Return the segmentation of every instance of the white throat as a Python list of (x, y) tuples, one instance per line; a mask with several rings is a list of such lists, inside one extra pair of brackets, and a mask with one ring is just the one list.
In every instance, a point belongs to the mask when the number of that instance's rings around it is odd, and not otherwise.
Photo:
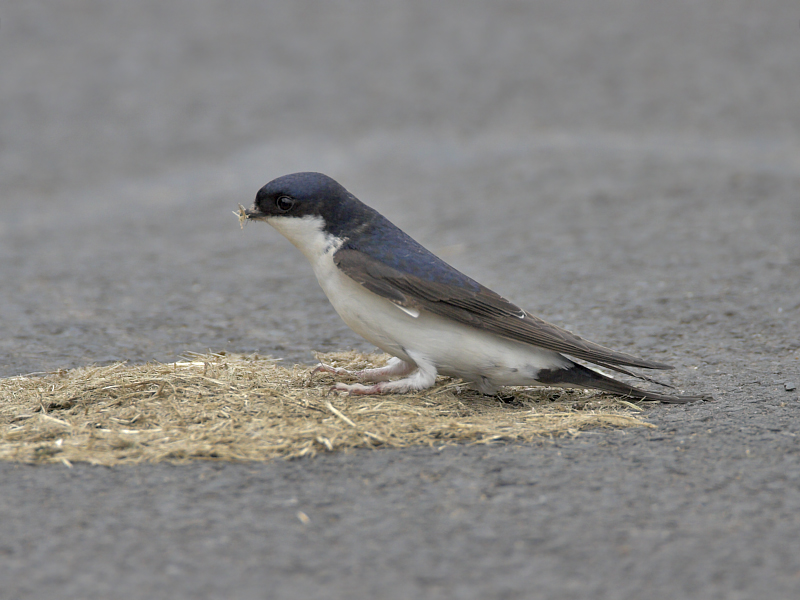
[(265, 219), (268, 223), (284, 236), (304, 254), (316, 270), (323, 258), (336, 251), (342, 245), (343, 240), (324, 231), (324, 222), (322, 218), (317, 216), (305, 216), (303, 217), (272, 217)]

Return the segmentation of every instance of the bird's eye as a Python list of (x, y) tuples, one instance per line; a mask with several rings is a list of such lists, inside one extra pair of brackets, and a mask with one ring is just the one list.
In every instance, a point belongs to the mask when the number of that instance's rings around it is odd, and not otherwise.
[(276, 208), (281, 212), (287, 212), (294, 206), (295, 200), (288, 196), (279, 196), (275, 202)]

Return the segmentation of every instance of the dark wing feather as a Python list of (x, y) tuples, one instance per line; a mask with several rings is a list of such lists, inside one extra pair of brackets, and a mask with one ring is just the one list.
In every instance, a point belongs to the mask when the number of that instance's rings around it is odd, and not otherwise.
[[(627, 370), (617, 367), (621, 365), (654, 369), (670, 369), (669, 365), (646, 360), (612, 350), (591, 342), (529, 314), (520, 308), (489, 289), (476, 283), (469, 287), (443, 283), (430, 279), (424, 279), (397, 269), (355, 249), (343, 247), (334, 254), (334, 262), (344, 273), (367, 289), (400, 305), (423, 310), (514, 340), (538, 346), (629, 374)], [(442, 262), (443, 267), (452, 268)]]

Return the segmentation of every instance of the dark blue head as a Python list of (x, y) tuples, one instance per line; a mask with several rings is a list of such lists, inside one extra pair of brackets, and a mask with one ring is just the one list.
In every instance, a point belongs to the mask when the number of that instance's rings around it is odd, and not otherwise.
[(264, 218), (268, 219), (276, 217), (287, 218), (320, 217), (323, 221), (326, 230), (337, 235), (350, 224), (357, 225), (373, 219), (377, 213), (362, 203), (337, 182), (324, 174), (312, 172), (301, 172), (283, 176), (273, 180), (261, 188), (256, 195), (253, 209), (246, 211), (247, 217), (255, 219)]

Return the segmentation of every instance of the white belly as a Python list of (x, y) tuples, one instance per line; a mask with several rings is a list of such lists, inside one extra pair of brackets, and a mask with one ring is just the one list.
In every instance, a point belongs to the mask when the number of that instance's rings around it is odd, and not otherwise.
[(327, 266), (324, 260), (317, 263), (315, 270), (319, 283), (339, 315), (351, 329), (386, 352), (409, 362), (415, 362), (407, 352), (423, 356), (434, 365), (440, 374), (475, 381), (485, 378), (495, 385), (530, 385), (540, 369), (569, 367), (571, 362), (556, 352), (510, 340), (422, 311), (415, 317), (388, 300), (371, 292), (339, 271), (332, 263), (332, 253)]

